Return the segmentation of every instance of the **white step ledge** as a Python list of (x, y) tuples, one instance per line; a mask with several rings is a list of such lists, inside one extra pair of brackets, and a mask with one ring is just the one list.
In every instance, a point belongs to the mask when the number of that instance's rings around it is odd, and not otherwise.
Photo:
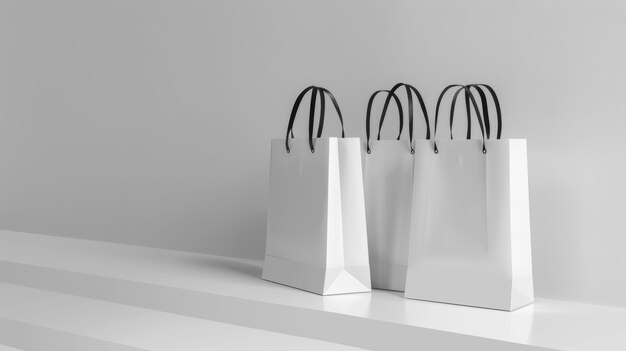
[(22, 351), (18, 349), (17, 348), (11, 347), (5, 345), (1, 345), (0, 343), (0, 351)]
[(401, 293), (375, 290), (371, 293), (341, 295), (324, 297), (261, 280), (261, 263), (256, 261), (40, 235), (0, 231), (0, 281), (24, 286), (80, 296), (192, 317), (376, 350), (415, 350), (417, 346), (430, 350), (533, 350), (544, 349), (573, 350), (626, 349), (626, 309), (544, 299), (538, 298), (536, 303), (513, 312), (507, 312), (403, 299)]
[(192, 351), (204, 351), (209, 349), (224, 350), (316, 350), (325, 349), (345, 351), (363, 350), (343, 345), (194, 318), (92, 299), (8, 284), (0, 282), (0, 339), (3, 343), (14, 345), (26, 350), (59, 351), (85, 351), (110, 350), (119, 351), (142, 350), (167, 351), (179, 350)]

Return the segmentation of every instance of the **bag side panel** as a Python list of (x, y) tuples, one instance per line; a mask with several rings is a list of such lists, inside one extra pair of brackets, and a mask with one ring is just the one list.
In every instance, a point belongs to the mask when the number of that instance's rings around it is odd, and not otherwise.
[(368, 248), (366, 218), (360, 143), (360, 138), (331, 138), (337, 142), (341, 205), (344, 259), (344, 267), (346, 271), (355, 280), (350, 289), (355, 292), (360, 291), (367, 291), (371, 289)]
[(512, 276), (513, 274), (512, 299), (512, 309), (518, 308), (534, 301), (534, 291), (532, 269), (531, 238), (529, 203), (528, 171), (527, 156), (527, 147), (525, 139), (509, 139), (510, 147), (510, 179), (511, 187), (510, 191), (511, 225)]

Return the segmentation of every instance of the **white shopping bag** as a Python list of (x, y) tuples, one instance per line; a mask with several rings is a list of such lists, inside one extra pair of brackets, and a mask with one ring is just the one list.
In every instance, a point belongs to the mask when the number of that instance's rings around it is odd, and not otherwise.
[[(342, 138), (320, 138), (323, 122), (324, 93), (331, 97), (341, 121), (341, 114), (335, 99), (325, 88), (309, 87), (302, 92), (294, 105), (288, 128), (286, 139), (273, 139), (271, 145), (270, 181), (266, 249), (262, 278), (264, 279), (323, 295), (371, 291), (362, 173), (360, 142), (358, 138), (344, 138), (342, 121)], [(303, 96), (311, 90), (311, 113), (309, 119), (309, 139), (289, 139), (298, 106)], [(313, 118), (316, 96), (319, 91), (322, 108), (318, 138), (313, 138)]]
[[(500, 139), (501, 121), (498, 125), (498, 139), (485, 139), (485, 132), (477, 104), (469, 90), (480, 86), (472, 85), (459, 88), (454, 96), (451, 111), (451, 122), (454, 111), (454, 104), (460, 91), (464, 91), (474, 107), (483, 136), (483, 140), (441, 140), (416, 142), (412, 216), (408, 267), (405, 297), (410, 298), (506, 310), (510, 311), (533, 302), (533, 286), (531, 254), (526, 139)], [(500, 121), (499, 105), (493, 89), (483, 85), (491, 92), (497, 107)], [(443, 91), (436, 106), (438, 115), (440, 100), (450, 87)], [(485, 108), (485, 97), (481, 90), (480, 94)], [(435, 136), (437, 130), (437, 114), (435, 118)], [(485, 128), (489, 117), (485, 116)]]
[[(363, 152), (364, 180), (370, 264), (373, 288), (404, 291), (406, 278), (410, 222), (411, 216), (411, 192), (413, 180), (413, 112), (412, 92), (416, 95), (422, 108), (427, 127), (426, 138), (430, 138), (430, 132), (426, 110), (422, 97), (416, 89), (410, 85), (399, 83), (393, 87), (391, 91), (383, 90), (374, 92), (369, 99), (366, 118), (366, 140), (362, 144)], [(398, 140), (380, 140), (380, 132), (390, 100), (393, 96), (397, 106), (400, 120)], [(377, 140), (370, 140), (370, 118), (373, 101), (379, 93), (388, 93), (380, 120)], [(400, 101), (394, 92), (402, 86), (406, 87), (409, 115), (409, 140), (400, 140), (403, 128), (403, 113)]]

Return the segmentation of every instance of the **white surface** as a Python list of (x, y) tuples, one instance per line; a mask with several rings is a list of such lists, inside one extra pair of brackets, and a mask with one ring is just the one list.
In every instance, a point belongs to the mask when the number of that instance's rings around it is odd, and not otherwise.
[(289, 154), (283, 139), (272, 139), (271, 169), (266, 248), (262, 278), (323, 295), (363, 292), (371, 291), (360, 146), (359, 138), (331, 138), (316, 139), (315, 152), (311, 152), (309, 140), (304, 138), (291, 139)]
[(529, 304), (534, 301), (528, 190), (528, 179), (526, 139), (485, 140), (486, 154), (482, 152), (483, 140), (453, 140), (441, 138), (437, 140), (438, 153), (434, 154), (434, 145), (432, 141), (418, 140), (415, 144), (415, 154), (412, 213), (405, 297), (423, 300), (506, 310), (510, 311)]
[(356, 348), (320, 341), (172, 314), (96, 300), (12, 285), (0, 282), (0, 342), (13, 345), (29, 350), (57, 351), (74, 350), (80, 351), (109, 350), (152, 350), (156, 351), (233, 350), (356, 350)]
[(537, 298), (536, 303), (513, 312), (507, 312), (403, 299), (401, 293), (378, 290), (368, 293), (330, 296), (324, 297), (261, 280), (261, 264), (257, 261), (227, 258), (205, 255), (2, 231), (0, 237), (0, 281), (59, 292), (73, 294), (194, 317), (378, 350), (414, 350), (415, 345), (428, 346), (430, 350), (444, 349), (485, 350), (522, 350), (542, 347), (566, 350), (618, 350), (626, 348), (626, 309)]
[[(422, 93), (432, 116), (438, 93), (449, 83), (487, 82), (493, 85), (500, 95), (505, 120), (504, 137), (528, 139), (531, 210), (536, 289), (537, 295), (626, 306), (626, 270), (626, 237), (620, 229), (626, 204), (626, 169), (623, 160), (626, 101), (626, 50), (623, 41), (626, 31), (626, 2), (617, 0), (552, 0), (548, 1), (442, 0), (346, 0), (294, 1), (274, 0), (150, 1), (0, 0), (0, 166), (0, 228), (63, 235), (261, 259), (264, 252), (270, 138), (283, 137), (290, 109), (299, 90), (310, 83), (329, 87), (337, 97), (345, 116), (347, 136), (363, 136), (367, 98), (375, 89), (387, 89), (400, 80), (414, 84)], [(396, 121), (391, 117), (383, 132), (387, 138), (396, 134)], [(296, 135), (307, 135), (301, 123)]]

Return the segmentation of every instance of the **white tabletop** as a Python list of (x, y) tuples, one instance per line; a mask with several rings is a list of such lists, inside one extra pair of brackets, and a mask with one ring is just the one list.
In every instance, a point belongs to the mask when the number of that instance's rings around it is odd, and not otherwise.
[[(510, 312), (403, 299), (402, 293), (376, 290), (371, 293), (351, 294), (322, 297), (314, 294), (261, 280), (262, 262), (258, 261), (40, 235), (0, 231), (0, 281), (24, 285), (147, 307), (224, 322), (373, 349), (384, 349), (392, 345), (398, 349), (413, 349), (416, 344), (427, 343), (430, 347), (464, 345), (468, 349), (519, 349), (524, 347), (569, 350), (626, 350), (626, 309), (538, 298), (535, 304)], [(163, 298), (164, 294), (187, 301), (191, 306), (174, 304)], [(104, 283), (116, 293), (88, 287)], [(54, 282), (42, 282), (41, 275), (56, 277)], [(341, 329), (334, 328), (332, 323), (338, 323)]]

